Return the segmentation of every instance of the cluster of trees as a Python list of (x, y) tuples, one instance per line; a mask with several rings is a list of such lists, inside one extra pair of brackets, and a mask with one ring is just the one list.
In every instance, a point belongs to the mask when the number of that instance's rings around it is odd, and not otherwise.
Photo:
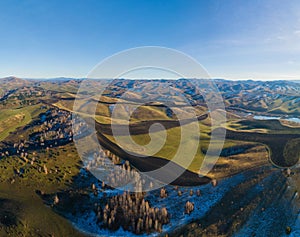
[[(109, 166), (109, 165), (113, 165), (120, 164), (121, 160), (120, 158), (108, 150), (101, 150), (98, 152), (94, 152), (93, 157), (93, 159), (88, 162), (86, 166), (87, 170), (96, 169), (94, 168)], [(127, 163), (122, 166), (123, 170), (127, 170)], [(111, 162), (107, 160), (107, 158), (111, 160), (113, 164), (111, 164)], [(130, 172), (130, 167), (128, 169)]]
[(155, 231), (162, 232), (162, 225), (169, 223), (169, 216), (168, 212), (166, 208), (154, 208), (150, 206), (149, 202), (144, 199), (143, 193), (131, 193), (125, 192), (121, 195), (118, 195), (111, 198), (102, 211), (101, 205), (97, 205), (96, 210), (97, 216), (99, 221), (101, 221), (103, 226), (107, 228), (112, 230), (116, 230), (121, 227), (125, 230), (131, 231), (137, 234), (145, 233), (149, 233)]
[(84, 137), (92, 132), (93, 132), (87, 125), (84, 120), (77, 115), (73, 115), (72, 118), (73, 122), (72, 126), (73, 132), (73, 136), (78, 138), (83, 137)]
[[(107, 162), (112, 165), (119, 167), (119, 173), (115, 170), (111, 174), (107, 176), (110, 185), (123, 183), (133, 179), (136, 187), (136, 193), (131, 193), (125, 192), (121, 195), (114, 196), (110, 198), (104, 207), (100, 204), (96, 204), (95, 212), (96, 212), (98, 221), (102, 227), (112, 230), (116, 230), (121, 227), (125, 230), (127, 230), (137, 234), (148, 233), (155, 231), (160, 232), (162, 231), (162, 226), (170, 222), (170, 215), (166, 208), (154, 208), (150, 206), (149, 202), (144, 199), (144, 194), (140, 191), (145, 184), (146, 183), (135, 169), (131, 167), (129, 161), (122, 162), (120, 158), (108, 150), (102, 150), (104, 151), (95, 152), (93, 159), (88, 163), (87, 170), (101, 166), (105, 166)], [(183, 207), (185, 214), (190, 215), (194, 210), (194, 202), (187, 201)], [(191, 189), (186, 191), (190, 197), (195, 195), (201, 196), (201, 192), (200, 189), (195, 190)], [(160, 188), (159, 197), (163, 199), (168, 197), (168, 192), (166, 188)], [(98, 191), (95, 184), (92, 184), (91, 187), (96, 196)], [(184, 193), (176, 186), (174, 189), (178, 192), (178, 197)], [(215, 187), (217, 184), (217, 180), (213, 179), (211, 183)], [(103, 181), (102, 188), (105, 186)]]
[[(183, 192), (181, 189), (180, 191), (176, 185), (175, 190), (177, 190), (177, 192), (178, 196), (182, 196)], [(200, 189), (197, 189), (196, 191), (196, 195), (199, 196), (201, 196), (201, 192)], [(195, 194), (193, 189), (190, 189), (189, 194), (191, 196), (193, 196)]]
[[(47, 150), (54, 145), (60, 145), (61, 141), (68, 142), (72, 141), (73, 137), (72, 128), (72, 122), (71, 113), (56, 108), (52, 108), (47, 111), (47, 119), (39, 124), (37, 131), (30, 134), (29, 139), (20, 140), (12, 145), (14, 146), (3, 148), (0, 152), (0, 158), (5, 156), (16, 155), (20, 156), (26, 163), (28, 160), (28, 151), (33, 148), (34, 149), (37, 147), (45, 147)], [(32, 125), (27, 126), (33, 126)]]
[(69, 140), (71, 141), (73, 137), (72, 126), (72, 118), (71, 113), (55, 108), (53, 108), (47, 111), (47, 118), (40, 126), (37, 133), (32, 134), (30, 139), (31, 141), (39, 143), (40, 147), (45, 145), (45, 141), (50, 140), (55, 140), (59, 141), (60, 139)]
[(0, 151), (0, 157), (9, 156), (15, 154), (21, 155), (19, 156), (22, 158), (27, 158), (28, 156), (28, 154), (25, 150), (27, 146), (26, 145), (27, 141), (26, 140), (15, 143), (14, 143), (12, 148), (5, 148)]
[[(125, 161), (122, 165), (121, 163), (121, 159), (117, 156), (108, 150), (102, 150), (94, 154), (93, 160), (88, 161), (86, 168), (87, 170), (91, 170), (105, 167), (114, 166), (113, 169), (106, 169), (110, 171), (110, 172), (105, 178), (108, 185), (115, 187), (127, 185), (129, 183), (133, 183), (137, 192), (141, 191), (143, 185), (146, 185), (146, 181), (142, 179), (139, 173), (133, 168), (131, 166), (129, 161)], [(151, 182), (147, 185), (151, 188), (153, 184)]]

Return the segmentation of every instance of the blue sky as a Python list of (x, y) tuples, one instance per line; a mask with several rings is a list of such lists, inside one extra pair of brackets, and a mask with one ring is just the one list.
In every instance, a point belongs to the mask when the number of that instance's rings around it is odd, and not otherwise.
[(153, 45), (173, 48), (184, 52), (195, 58), (205, 67), (212, 77), (234, 79), (300, 79), (300, 1), (256, 0), (247, 1), (231, 0), (209, 1), (194, 0), (163, 1), (153, 0), (149, 1), (137, 0), (104, 1), (100, 0), (64, 1), (40, 1), (36, 0), (12, 1), (0, 0), (0, 77), (12, 75), (30, 78), (59, 77), (85, 77), (90, 70), (101, 60), (119, 51), (134, 47)]

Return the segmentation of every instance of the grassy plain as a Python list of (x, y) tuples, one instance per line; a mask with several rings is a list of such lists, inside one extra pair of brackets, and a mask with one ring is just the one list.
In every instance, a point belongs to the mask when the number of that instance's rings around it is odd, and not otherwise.
[(25, 126), (26, 125), (32, 121), (32, 116), (33, 118), (36, 114), (40, 106), (36, 105), (32, 106), (30, 106), (17, 109), (5, 109), (1, 110), (0, 117), (0, 141), (4, 140), (10, 133), (14, 131), (19, 127)]
[[(53, 148), (46, 152), (38, 153), (35, 157), (35, 161), (30, 165), (31, 155), (27, 162), (17, 157), (9, 157), (0, 160), (0, 206), (1, 210), (0, 217), (0, 236), (5, 236), (9, 234), (15, 236), (83, 236), (65, 219), (51, 210), (36, 193), (37, 190), (47, 193), (54, 193), (67, 189), (72, 183), (72, 178), (78, 174), (80, 165), (80, 159), (77, 154), (74, 146), (71, 144), (61, 148)], [(48, 175), (43, 170), (44, 164), (48, 170)], [(24, 172), (23, 174), (17, 174), (18, 170)]]

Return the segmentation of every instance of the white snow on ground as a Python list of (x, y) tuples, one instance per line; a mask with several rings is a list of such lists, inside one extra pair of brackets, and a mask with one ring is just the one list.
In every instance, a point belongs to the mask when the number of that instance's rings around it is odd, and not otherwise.
[[(203, 217), (209, 210), (213, 206), (220, 201), (223, 196), (233, 187), (245, 180), (245, 176), (243, 174), (239, 174), (232, 177), (221, 180), (215, 188), (210, 184), (191, 188), (189, 187), (180, 187), (177, 189), (182, 191), (182, 196), (178, 196), (178, 191), (174, 189), (174, 186), (169, 186), (165, 187), (168, 193), (168, 197), (163, 199), (159, 197), (160, 190), (151, 191), (146, 194), (145, 199), (150, 201), (152, 207), (166, 207), (171, 216), (170, 223), (163, 226), (163, 232), (167, 232), (192, 221), (193, 220)], [(92, 234), (94, 236), (138, 236), (134, 234), (120, 229), (116, 231), (111, 231), (98, 227), (96, 216), (93, 210), (88, 213), (84, 213), (80, 218), (69, 215), (68, 218), (76, 228), (83, 232)], [(184, 214), (184, 208), (185, 204), (188, 200), (194, 203), (194, 211), (189, 215)], [(112, 196), (123, 192), (121, 191), (115, 190), (107, 190), (105, 192), (107, 196)], [(92, 193), (90, 197), (99, 200), (104, 193), (99, 191), (99, 195), (95, 198)], [(151, 233), (153, 234), (137, 235), (140, 236), (156, 236), (162, 233)], [(201, 196), (196, 195), (196, 190), (200, 190)], [(193, 189), (194, 195), (190, 197), (190, 190)]]
[[(249, 179), (249, 175), (251, 175), (251, 171), (247, 172), (247, 171), (219, 181), (217, 186), (213, 188), (212, 184), (208, 184), (196, 187), (179, 187), (176, 191), (174, 186), (165, 186), (169, 197), (165, 198), (160, 198), (160, 190), (151, 191), (146, 194), (145, 199), (149, 201), (152, 207), (166, 207), (171, 216), (169, 224), (163, 226), (163, 233), (168, 233), (177, 228), (201, 218), (206, 215), (208, 211), (222, 199), (226, 193), (239, 184)], [(274, 219), (279, 219), (284, 217), (278, 204), (275, 197), (274, 203), (267, 207), (262, 203), (261, 205), (265, 207), (264, 213), (260, 211), (261, 207), (260, 205), (252, 214), (245, 224), (235, 236), (238, 237), (243, 236), (250, 236), (253, 232), (257, 234), (256, 236), (267, 236), (272, 230), (272, 226), (277, 223)], [(130, 232), (125, 231), (121, 228), (116, 231), (111, 231), (101, 228), (97, 223), (97, 219), (94, 211), (92, 210), (89, 212), (84, 212), (81, 217), (69, 215), (68, 218), (76, 228), (83, 232), (88, 233), (94, 236), (138, 236)], [(99, 191), (98, 196), (94, 196), (91, 192), (90, 197), (96, 201), (99, 201), (104, 194), (108, 197), (120, 194), (124, 192), (116, 189), (108, 189), (101, 192), (101, 185), (97, 184), (96, 186)], [(274, 182), (272, 177), (268, 176), (250, 191), (255, 193), (263, 191), (265, 187), (269, 187), (270, 183)], [(296, 237), (300, 237), (300, 212), (296, 223), (289, 223), (292, 228), (292, 233), (288, 236)], [(194, 211), (189, 215), (184, 214), (184, 207), (187, 200), (194, 203)], [(162, 233), (153, 233), (151, 234), (137, 235), (142, 237), (149, 236), (157, 236)], [(201, 194), (200, 196), (196, 196), (197, 190), (200, 190)], [(182, 191), (182, 196), (178, 196), (178, 190)], [(191, 197), (190, 195), (190, 190), (192, 189), (194, 193)], [(280, 200), (280, 196), (278, 196), (278, 200)]]
[[(238, 232), (234, 234), (234, 237), (255, 236), (260, 237), (271, 236), (280, 237), (280, 236), (284, 237), (288, 236), (299, 237), (300, 235), (300, 215), (298, 218), (297, 223), (293, 227), (293, 223), (295, 220), (292, 211), (288, 214), (287, 210), (290, 210), (290, 196), (284, 196), (285, 190), (283, 185), (281, 192), (278, 192), (278, 196), (274, 197), (269, 205), (265, 206), (264, 200), (262, 200), (259, 206), (254, 210), (247, 221)], [(266, 187), (273, 187), (269, 184), (275, 181), (269, 176), (261, 181), (259, 185), (263, 185)], [(286, 226), (291, 226), (292, 232), (290, 235), (286, 235), (284, 228), (283, 223), (286, 223)], [(296, 201), (295, 198), (291, 201)], [(262, 207), (265, 209), (262, 211)]]
[[(197, 187), (189, 188), (191, 187), (183, 188), (181, 187), (178, 189), (182, 191), (182, 196), (179, 197), (176, 191), (173, 186), (167, 186), (166, 189), (168, 193), (168, 197), (163, 199), (158, 196), (159, 190), (154, 192), (151, 192), (146, 195), (146, 199), (149, 200), (152, 205), (156, 207), (166, 207), (171, 215), (171, 222), (168, 224), (163, 226), (163, 232), (168, 232), (185, 224), (189, 223), (194, 220), (198, 219), (204, 216), (209, 210), (212, 207), (219, 202), (222, 198), (231, 188), (244, 181), (245, 177), (242, 173), (229, 178), (219, 181), (218, 185), (214, 187), (210, 184), (205, 185)], [(186, 201), (194, 202), (194, 211), (189, 215), (184, 214), (184, 208)], [(197, 197), (196, 193), (197, 190), (200, 190), (201, 196)], [(193, 189), (194, 195), (190, 197), (190, 190)], [(155, 192), (158, 194), (155, 198)]]
[(292, 228), (292, 233), (289, 235), (292, 237), (299, 237), (300, 235), (300, 211), (299, 213), (294, 226)]
[[(300, 209), (298, 212), (298, 215), (295, 221), (294, 225), (292, 225), (292, 231), (290, 235), (290, 236), (295, 237), (299, 237), (300, 235)], [(295, 197), (296, 198), (298, 198), (296, 194)]]

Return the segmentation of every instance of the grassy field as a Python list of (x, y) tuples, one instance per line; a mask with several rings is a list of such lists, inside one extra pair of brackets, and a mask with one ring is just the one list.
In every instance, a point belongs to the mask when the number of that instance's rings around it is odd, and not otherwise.
[[(209, 133), (212, 129), (210, 127), (205, 125), (201, 122), (199, 122), (200, 141), (197, 140), (197, 138), (191, 139), (181, 138), (181, 127), (174, 127), (167, 130), (166, 140), (164, 140), (165, 136), (163, 135), (164, 131), (154, 132), (156, 133), (151, 133), (151, 138), (150, 137), (149, 133), (135, 135), (130, 136), (138, 145), (144, 146), (148, 144), (152, 138), (155, 143), (160, 144), (164, 144), (160, 150), (152, 156), (163, 158), (167, 160), (172, 160), (178, 151), (181, 139), (184, 141), (181, 148), (182, 150), (180, 158), (174, 162), (184, 167), (186, 166), (186, 161), (185, 157), (189, 154), (190, 148), (195, 142), (199, 144), (199, 147), (195, 156), (190, 165), (187, 167), (190, 171), (198, 173), (203, 162), (204, 157), (210, 145), (210, 149), (214, 150), (222, 146), (222, 140), (216, 140), (213, 142), (211, 142)], [(226, 149), (240, 146), (248, 143), (241, 141), (237, 141), (228, 139), (226, 140), (222, 149)], [(138, 146), (131, 146), (129, 143), (127, 147), (129, 151), (139, 154), (145, 152), (145, 148)], [(105, 135), (109, 140), (115, 143), (116, 142), (114, 137), (110, 135)], [(189, 126), (188, 124), (183, 126)], [(210, 158), (208, 156), (206, 158)]]
[[(63, 148), (53, 148), (46, 152), (37, 153), (33, 164), (29, 164), (33, 157), (31, 154), (27, 162), (17, 157), (9, 157), (0, 160), (0, 170), (1, 174), (0, 181), (0, 236), (5, 236), (9, 235), (16, 236), (84, 236), (76, 231), (68, 221), (59, 215), (53, 212), (50, 208), (46, 206), (41, 198), (37, 195), (36, 190), (46, 193), (54, 193), (67, 189), (72, 183), (72, 179), (79, 173), (80, 159), (76, 152), (76, 148), (72, 145), (68, 145)], [(21, 170), (25, 172), (21, 176), (15, 173)], [(44, 164), (48, 170), (48, 175), (43, 170)], [(6, 219), (1, 215), (5, 213)]]
[[(259, 165), (265, 164), (269, 160), (268, 151), (271, 154), (268, 144), (254, 139), (239, 138), (233, 137), (226, 138), (223, 148), (222, 153), (214, 169), (208, 175), (212, 178), (222, 178)], [(155, 153), (151, 153), (155, 157), (173, 161), (177, 164), (188, 169), (190, 171), (198, 174), (209, 145), (212, 150), (219, 148), (222, 143), (221, 140), (210, 141), (210, 134), (211, 130), (210, 119), (208, 118), (199, 122), (199, 129), (200, 138), (199, 147), (195, 156), (190, 165), (186, 166), (186, 157), (190, 150), (191, 145), (197, 141), (194, 139), (186, 139), (181, 148), (185, 152), (182, 152), (179, 159), (175, 160), (173, 159), (178, 150), (181, 139), (180, 134), (182, 129), (177, 126), (168, 128), (166, 134), (166, 142), (165, 140), (164, 131), (152, 132), (150, 137), (158, 144), (164, 144), (159, 151)], [(173, 120), (167, 117), (158, 107), (152, 106), (144, 106), (137, 111), (136, 116), (131, 121), (135, 126), (130, 127), (131, 137), (139, 146), (133, 146), (129, 143), (126, 145), (128, 150), (137, 154), (142, 154), (149, 153), (146, 146), (150, 141), (149, 126), (141, 123), (144, 120), (154, 120), (160, 119), (168, 121), (170, 125)], [(242, 120), (238, 117), (230, 116), (229, 121), (223, 126), (231, 130), (248, 132), (249, 136), (259, 133), (272, 133), (278, 137), (278, 133), (284, 134), (287, 133), (295, 133), (299, 132), (288, 127), (283, 125), (277, 120), (267, 122), (255, 120)], [(99, 126), (98, 130), (106, 136), (112, 143), (116, 143), (116, 141), (107, 127), (111, 122), (110, 112), (108, 108), (111, 102), (116, 102), (104, 97), (105, 103), (98, 103), (95, 117), (97, 122), (103, 124), (103, 126)], [(54, 105), (72, 111), (73, 100), (67, 100), (65, 101), (60, 101)], [(124, 125), (123, 119), (113, 120), (113, 124)], [(203, 110), (202, 106), (196, 109), (200, 111)], [(123, 118), (125, 114), (120, 114), (118, 117)], [(230, 154), (223, 156), (225, 151)], [(206, 156), (207, 160), (214, 157)], [(125, 107), (126, 101), (122, 101)], [(140, 125), (145, 129), (139, 129)], [(122, 127), (118, 130), (122, 132)]]
[(300, 129), (296, 127), (289, 126), (285, 126), (281, 121), (277, 120), (233, 120), (228, 123), (226, 127), (231, 130), (237, 131), (252, 132), (257, 132), (275, 134), (288, 134), (286, 133), (293, 134), (298, 134), (300, 133)]
[(4, 140), (10, 133), (16, 130), (16, 128), (24, 126), (32, 121), (32, 117), (34, 117), (39, 109), (40, 106), (36, 105), (34, 106), (30, 106), (18, 109), (7, 109), (1, 110), (0, 119), (0, 141)]
[[(270, 157), (270, 161), (274, 164), (281, 167), (289, 167), (295, 165), (299, 160), (299, 149), (293, 149), (299, 146), (299, 134), (293, 131), (284, 133), (277, 133), (279, 134), (272, 133), (250, 132), (240, 132), (232, 130), (227, 129), (226, 134), (226, 139), (230, 139), (240, 141), (245, 141), (258, 143), (263, 144), (268, 148), (269, 155)], [(293, 130), (293, 128), (290, 129)]]
[[(133, 146), (129, 143), (126, 148), (130, 151), (139, 154), (151, 153), (155, 157), (168, 160), (172, 160), (177, 152), (181, 139), (180, 134), (182, 129), (177, 126), (174, 127), (170, 126), (167, 130), (165, 142), (164, 131), (152, 132), (150, 137), (147, 124), (143, 124), (141, 121), (160, 120), (162, 124), (164, 120), (168, 121), (169, 126), (173, 120), (166, 116), (165, 111), (162, 111), (160, 107), (152, 106), (141, 106), (136, 112), (130, 123), (138, 125), (130, 127), (131, 137), (139, 146)], [(224, 144), (223, 150), (239, 150), (240, 154), (232, 153), (235, 157), (234, 161), (222, 156), (217, 165), (229, 167), (226, 172), (221, 172), (218, 168), (214, 171), (209, 173), (210, 177), (220, 177), (227, 176), (238, 171), (233, 167), (238, 166), (247, 169), (253, 166), (267, 162), (266, 151), (262, 145), (255, 143), (251, 143), (251, 147), (245, 148), (249, 141), (238, 140), (234, 139), (227, 139)], [(212, 150), (216, 149), (222, 145), (222, 140), (217, 140), (211, 142), (210, 131), (211, 133), (210, 119), (208, 118), (199, 122), (200, 143), (196, 139), (182, 139), (185, 140), (181, 147), (183, 151), (179, 159), (174, 162), (191, 171), (198, 174), (209, 145)], [(104, 125), (99, 126), (99, 131), (105, 135), (112, 143), (117, 143), (110, 131), (110, 127), (106, 127), (111, 123), (111, 115), (108, 108), (111, 103), (116, 102), (104, 96), (105, 103), (99, 103), (97, 106), (95, 119), (99, 123)], [(259, 130), (268, 129), (271, 131), (281, 128), (283, 132), (286, 127), (281, 125), (278, 121), (272, 123), (266, 128), (254, 122), (251, 124), (246, 124), (234, 117), (226, 126), (233, 129), (253, 132)], [(194, 142), (198, 142), (199, 147), (195, 156), (190, 165), (186, 167), (186, 157), (191, 146)], [(151, 138), (158, 144), (164, 144), (160, 150), (155, 154), (145, 150)], [(73, 100), (62, 100), (53, 105), (72, 112)], [(119, 114), (119, 120), (112, 120), (114, 124), (120, 125), (124, 124), (123, 118), (126, 114)], [(83, 109), (83, 116), (85, 116), (90, 112)], [(123, 108), (128, 102), (122, 100)], [(118, 129), (122, 135), (122, 126)], [(203, 112), (203, 107), (196, 109)], [(252, 153), (250, 154), (246, 151), (249, 148)], [(185, 109), (176, 108), (182, 111)], [(144, 129), (139, 129), (141, 125)], [(207, 155), (206, 159), (211, 159)], [(92, 101), (89, 103), (97, 103)], [(85, 103), (82, 102), (82, 107)], [(126, 140), (127, 137), (122, 138)]]
[[(115, 100), (105, 97), (103, 102), (98, 103), (97, 101), (92, 100), (86, 101), (84, 100), (76, 102), (79, 104), (81, 114), (88, 116), (95, 116), (96, 121), (102, 123), (106, 124), (110, 124), (112, 119), (112, 108), (114, 105)], [(134, 112), (130, 118), (131, 122), (137, 122), (145, 120), (171, 120), (166, 114), (164, 108), (157, 106), (140, 106)], [(123, 124), (128, 120), (129, 110), (134, 104), (121, 100), (118, 105), (117, 113), (114, 116), (113, 121), (114, 123)], [(69, 99), (57, 101), (53, 105), (65, 110), (73, 111), (74, 102), (74, 98), (70, 97)], [(95, 112), (91, 110), (95, 108)], [(112, 105), (111, 110), (109, 109)]]

